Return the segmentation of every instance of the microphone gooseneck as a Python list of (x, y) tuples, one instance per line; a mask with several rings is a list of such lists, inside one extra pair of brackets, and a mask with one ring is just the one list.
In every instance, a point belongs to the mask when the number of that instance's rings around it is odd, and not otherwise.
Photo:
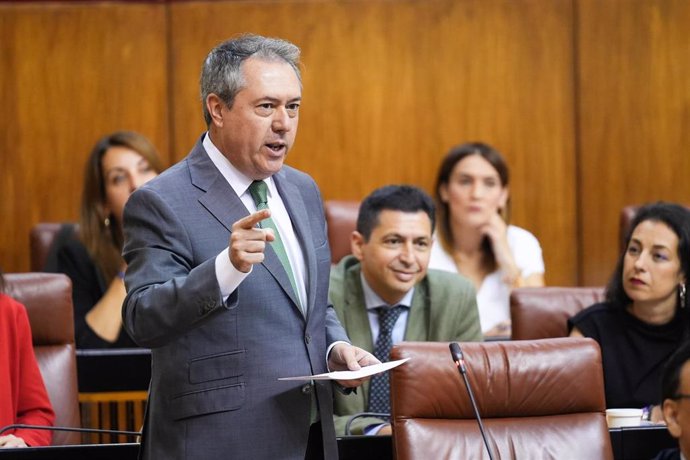
[(474, 397), (473, 392), (466, 374), (467, 372), (463, 354), (459, 344), (455, 342), (449, 344), (449, 346), (452, 358), (456, 365), (462, 377), (469, 396), (475, 417), (478, 423), (481, 435), (489, 456), (490, 460), (494, 460), (493, 454), (488, 442), (480, 414)]

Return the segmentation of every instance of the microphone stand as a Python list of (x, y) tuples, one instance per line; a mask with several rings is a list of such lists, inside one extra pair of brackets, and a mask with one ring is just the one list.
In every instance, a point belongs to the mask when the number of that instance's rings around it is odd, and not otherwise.
[(449, 346), (453, 360), (455, 363), (463, 379), (469, 396), (476, 420), (477, 420), (482, 438), (488, 453), (490, 460), (494, 460), (494, 458), (486, 436), (485, 431), (473, 393), (466, 374), (467, 371), (462, 351), (458, 343), (450, 343)]

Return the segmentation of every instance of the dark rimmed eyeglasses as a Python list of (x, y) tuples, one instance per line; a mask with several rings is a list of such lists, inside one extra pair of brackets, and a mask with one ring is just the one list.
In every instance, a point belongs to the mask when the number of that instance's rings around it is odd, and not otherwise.
[(690, 399), (690, 394), (689, 394), (680, 393), (675, 395), (671, 398), (669, 399), (675, 400), (686, 399)]

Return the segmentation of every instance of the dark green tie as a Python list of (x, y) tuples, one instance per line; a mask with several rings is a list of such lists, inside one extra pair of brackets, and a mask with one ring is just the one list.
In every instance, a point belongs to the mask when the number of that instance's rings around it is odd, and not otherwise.
[[(287, 253), (284, 246), (280, 235), (273, 219), (270, 217), (259, 223), (260, 227), (272, 229), (275, 236), (274, 241), (270, 243), (283, 266), (287, 274), (295, 295), (298, 300), (298, 305), (302, 308), (294, 276)], [(257, 210), (268, 209), (267, 198), (267, 184), (263, 181), (253, 181), (249, 187), (249, 191), (255, 203)]]

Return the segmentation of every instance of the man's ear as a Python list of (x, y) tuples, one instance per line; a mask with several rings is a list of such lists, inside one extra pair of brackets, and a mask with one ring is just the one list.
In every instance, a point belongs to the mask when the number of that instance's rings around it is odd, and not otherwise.
[(211, 117), (211, 123), (219, 127), (223, 127), (223, 108), (225, 107), (225, 103), (221, 99), (219, 96), (214, 93), (210, 93), (207, 97), (205, 103), (208, 111)]
[(662, 410), (664, 418), (667, 424), (667, 428), (670, 434), (675, 438), (680, 438), (682, 433), (682, 429), (677, 419), (678, 415), (678, 404), (676, 401), (669, 399), (665, 399), (662, 405)]
[(366, 242), (364, 236), (357, 231), (353, 231), (351, 235), (351, 252), (358, 260), (362, 261), (363, 257), (363, 252), (362, 248)]

